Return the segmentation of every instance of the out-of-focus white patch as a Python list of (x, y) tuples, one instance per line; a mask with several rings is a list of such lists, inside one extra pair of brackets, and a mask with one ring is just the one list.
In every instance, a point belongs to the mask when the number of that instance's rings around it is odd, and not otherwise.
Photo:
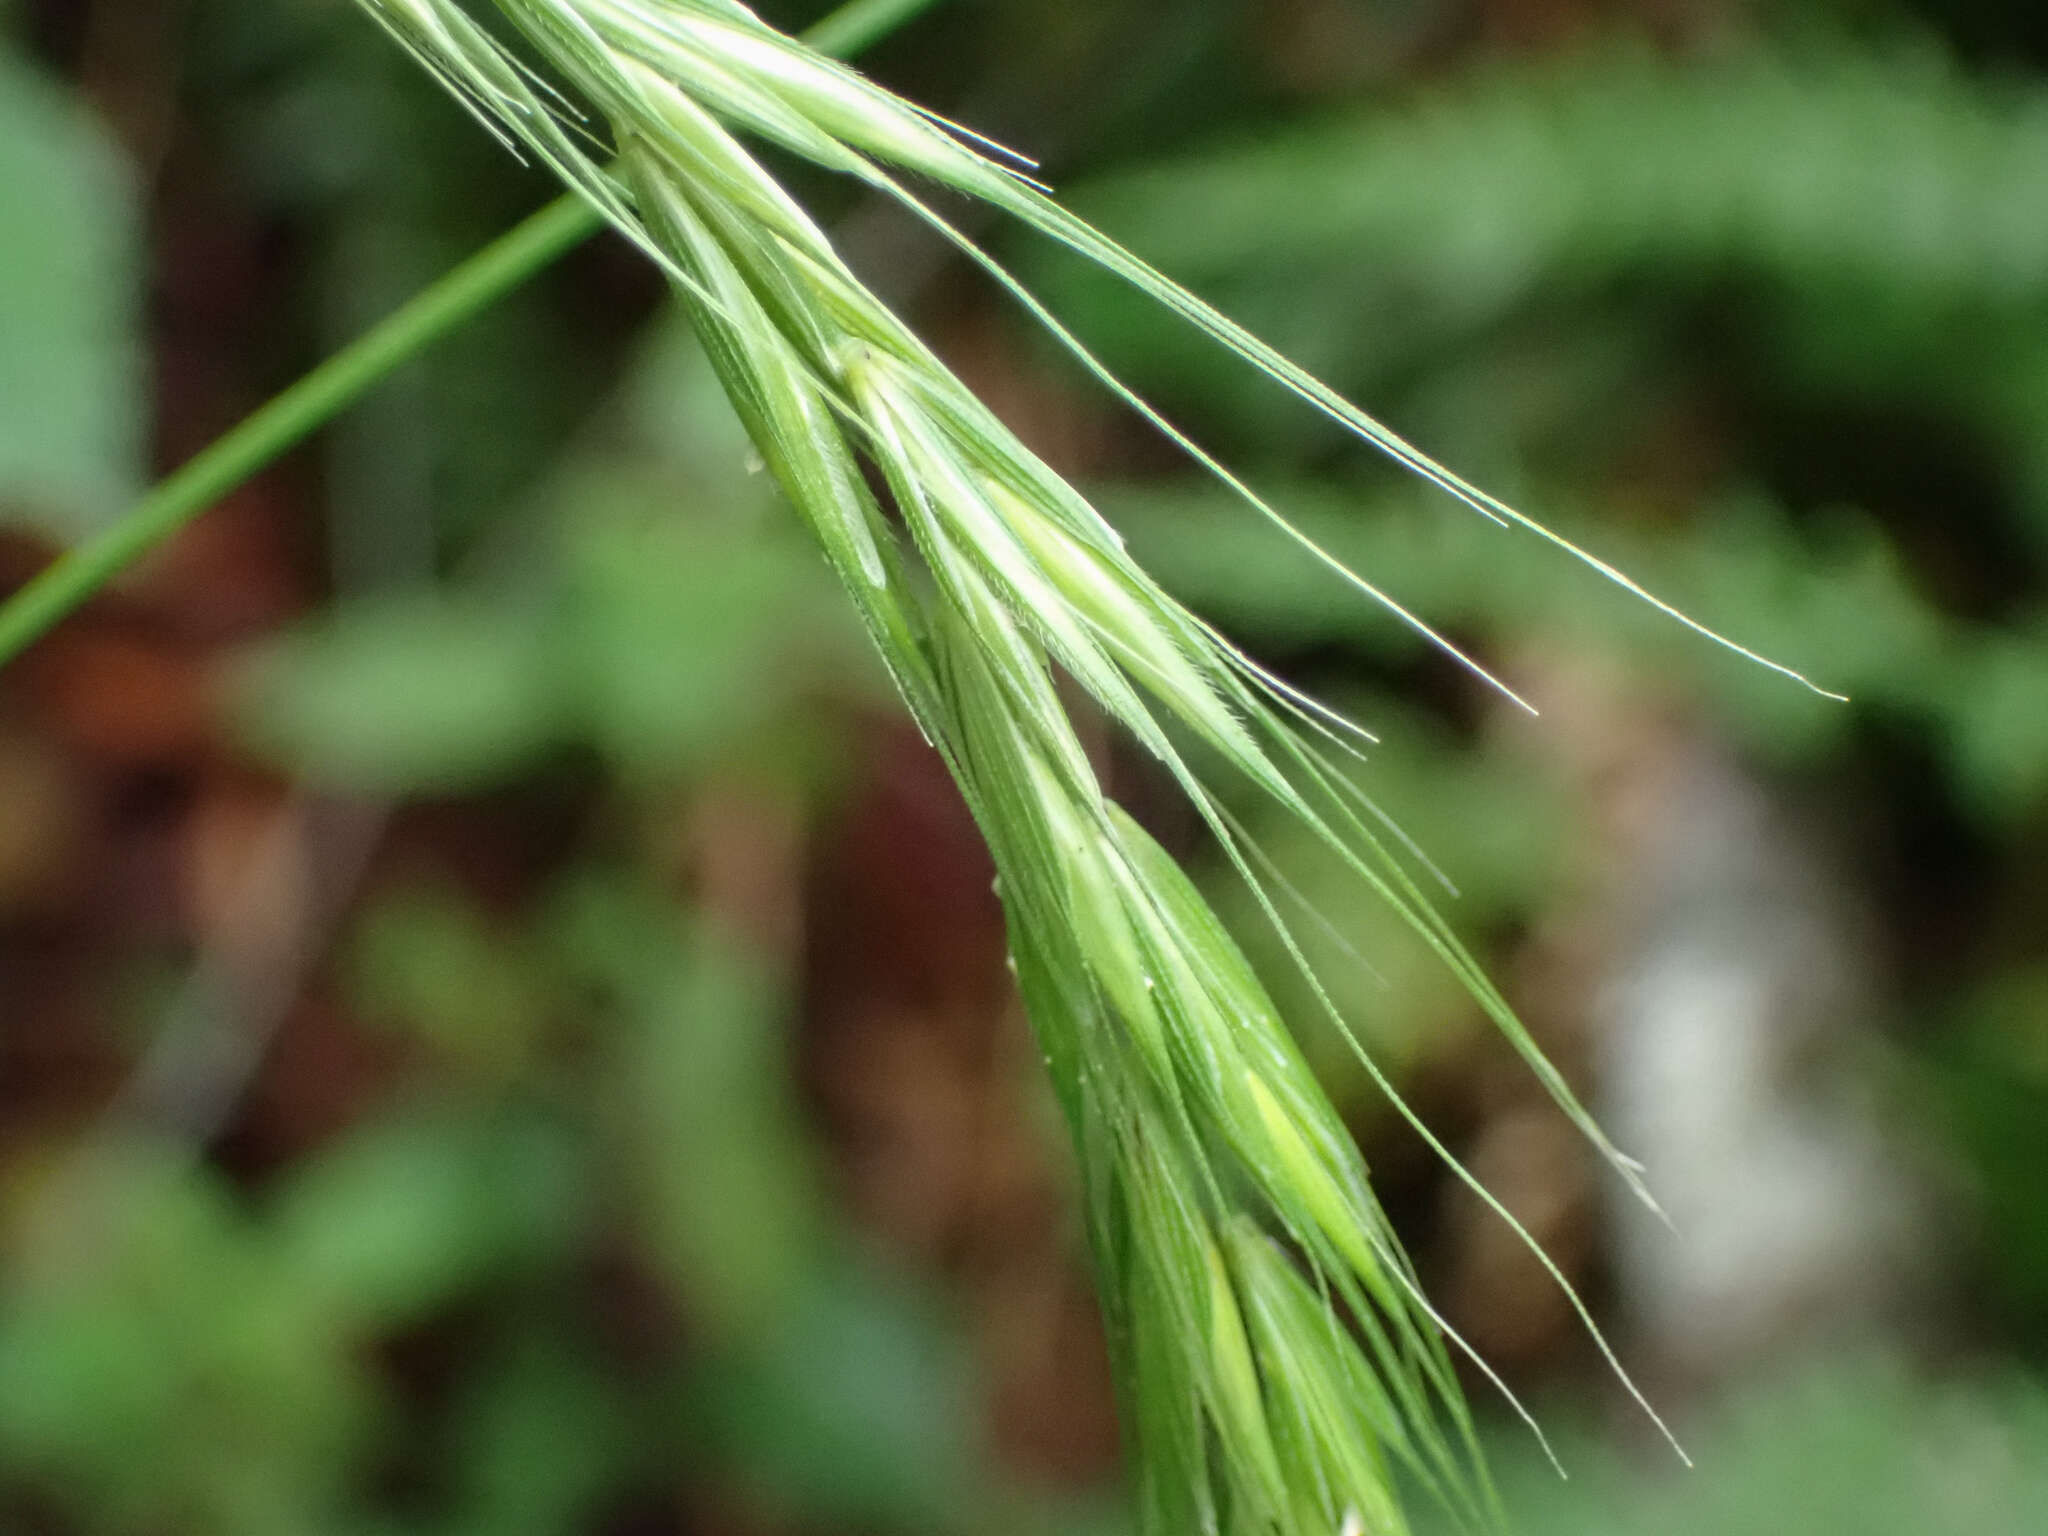
[(1619, 1143), (1644, 1160), (1671, 1227), (1629, 1200), (1615, 1201), (1616, 1266), (1625, 1304), (1651, 1353), (1684, 1376), (1703, 1381), (1770, 1350), (1860, 1328), (1899, 1312), (1920, 1286), (1931, 1244), (1923, 1199), (1898, 1147), (1881, 1132), (1864, 1071), (1879, 1046), (1871, 1025), (1880, 981), (1810, 852), (1775, 816), (1760, 787), (1707, 746), (1691, 740), (1660, 767), (1661, 790), (1639, 828), (1631, 866), (1617, 893), (1621, 933), (1603, 1002), (1602, 1118)]

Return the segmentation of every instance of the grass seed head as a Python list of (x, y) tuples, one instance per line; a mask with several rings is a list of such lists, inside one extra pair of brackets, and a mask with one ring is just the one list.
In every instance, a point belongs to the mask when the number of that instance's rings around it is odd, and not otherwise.
[[(1328, 1000), (1255, 871), (1249, 846), (1181, 749), (1187, 735), (1295, 815), (1465, 980), (1566, 1110), (1597, 1139), (1592, 1123), (1422, 897), (1315, 738), (1331, 718), (1248, 662), (1156, 586), (1081, 494), (1026, 448), (841, 262), (827, 237), (735, 135), (752, 133), (897, 197), (987, 269), (1097, 376), (1271, 519), (1285, 521), (1118, 382), (1018, 284), (894, 178), (905, 169), (991, 202), (1122, 276), (1367, 440), (1492, 517), (1519, 520), (1059, 206), (937, 120), (768, 27), (735, 0), (493, 0), (551, 72), (597, 113), (589, 122), (450, 0), (359, 0), (489, 126), (577, 189), (667, 271), (763, 460), (833, 565), (918, 723), (952, 768), (994, 854), (1021, 983), (1082, 1156), (1090, 1223), (1126, 1399), (1147, 1536), (1225, 1531), (1403, 1536), (1386, 1466), (1397, 1459), (1450, 1505), (1484, 1525), (1483, 1482), (1455, 1431), (1467, 1421), (1442, 1336), (1372, 1197), (1363, 1162), (1245, 958), (1177, 863), (1107, 799), (1053, 684), (1060, 668), (1172, 773), (1252, 890), (1319, 999)], [(879, 470), (908, 539), (892, 529), (862, 466)], [(602, 127), (619, 152), (615, 166), (593, 145)]]

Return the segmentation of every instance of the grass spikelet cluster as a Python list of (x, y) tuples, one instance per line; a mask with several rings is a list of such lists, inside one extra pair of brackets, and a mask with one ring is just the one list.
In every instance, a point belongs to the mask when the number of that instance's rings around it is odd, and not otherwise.
[(1106, 795), (1054, 687), (1063, 671), (1177, 780), (1307, 972), (1259, 863), (1211, 784), (1235, 776), (1289, 809), (1460, 976), (1574, 1120), (1625, 1167), (1424, 896), (1394, 834), (1341, 762), (1355, 730), (1263, 672), (1155, 585), (1088, 501), (1026, 448), (859, 280), (737, 135), (754, 135), (897, 196), (980, 261), (1128, 402), (1174, 433), (897, 177), (904, 170), (993, 203), (1123, 275), (1314, 404), (1490, 517), (1520, 521), (1071, 215), (997, 154), (768, 27), (732, 0), (494, 0), (546, 75), (511, 52), (453, 0), (360, 0), (498, 134), (576, 187), (668, 272), (761, 456), (837, 572), (912, 713), (951, 767), (993, 852), (1021, 988), (1079, 1151), (1092, 1236), (1147, 1533), (1280, 1532), (1301, 1536), (1405, 1532), (1395, 1469), (1476, 1529), (1495, 1517), (1450, 1355), (1457, 1342), (1431, 1310), (1375, 1201), (1364, 1164), (1249, 964), (1178, 865)]

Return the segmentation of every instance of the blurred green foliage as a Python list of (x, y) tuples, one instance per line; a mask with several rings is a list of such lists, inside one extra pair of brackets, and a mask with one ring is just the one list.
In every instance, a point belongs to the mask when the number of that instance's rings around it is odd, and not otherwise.
[(143, 402), (135, 327), (140, 293), (138, 231), (124, 168), (106, 130), (60, 85), (0, 43), (0, 186), (6, 198), (7, 237), (0, 249), (0, 500), (58, 539), (74, 539), (110, 520), (140, 488)]
[(1561, 1486), (1549, 1464), (1510, 1449), (1501, 1459), (1502, 1482), (1527, 1536), (1626, 1536), (1681, 1530), (1692, 1536), (1730, 1536), (1762, 1530), (1905, 1536), (1937, 1530), (1963, 1536), (2013, 1536), (2035, 1529), (2048, 1505), (2048, 1399), (2031, 1383), (2006, 1379), (1967, 1389), (1933, 1383), (1880, 1356), (1784, 1371), (1717, 1406), (1693, 1438), (1699, 1469), (1652, 1475), (1615, 1457), (1581, 1428), (1563, 1426), (1560, 1447), (1573, 1476)]
[[(291, 637), (250, 679), (250, 728), (268, 752), (312, 780), (397, 794), (453, 792), (508, 780), (567, 748), (588, 747), (628, 781), (667, 783), (705, 768), (707, 757), (789, 720), (804, 699), (864, 681), (865, 655), (822, 565), (757, 487), (713, 491), (717, 472), (647, 466), (620, 442), (562, 467), (547, 494), (548, 547), (531, 558), (525, 579), (396, 593), (346, 607)], [(678, 500), (730, 494), (728, 504), (708, 518), (678, 520)], [(720, 466), (741, 477), (742, 449), (735, 441)], [(699, 390), (678, 399), (683, 410), (717, 404)]]

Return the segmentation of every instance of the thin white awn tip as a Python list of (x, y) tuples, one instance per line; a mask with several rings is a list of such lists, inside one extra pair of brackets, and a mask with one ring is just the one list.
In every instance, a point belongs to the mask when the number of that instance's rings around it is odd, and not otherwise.
[(1347, 757), (1361, 764), (1367, 764), (1370, 760), (1363, 748), (1340, 735), (1318, 717), (1285, 695), (1273, 693), (1272, 702), (1297, 720), (1306, 728), (1312, 730), (1329, 742)]
[[(1826, 698), (1845, 703), (1848, 696), (1822, 687), (1795, 669), (1775, 661), (1696, 620), (1650, 592), (1609, 563), (1463, 479), (1375, 419), (1249, 331), (1051, 199), (1042, 198), (1011, 209), (1052, 237), (1093, 259), (1186, 318), (1314, 408), (1497, 525), (1512, 523), (1535, 532), (1660, 612), (1707, 639)], [(1135, 398), (1118, 386), (1062, 331), (1062, 338), (1081, 360), (1135, 404)], [(1529, 704), (1502, 686), (1501, 690), (1535, 715)], [(1033, 307), (1041, 321), (1049, 318), (1034, 300)], [(970, 250), (987, 267), (994, 263)], [(934, 216), (912, 201), (924, 217)], [(899, 197), (908, 195), (891, 184)]]
[(1521, 525), (1562, 548), (1614, 583), (1663, 614), (1703, 637), (1766, 669), (1798, 683), (1821, 697), (1837, 702), (1849, 702), (1848, 695), (1821, 686), (1799, 671), (1775, 661), (1703, 624), (1649, 591), (1616, 567), (1533, 520), (1517, 513), (1515, 517)]
[(589, 116), (536, 68), (517, 56), (508, 54), (505, 58), (515, 71), (545, 98), (551, 98), (556, 105), (550, 109), (560, 119), (581, 125), (589, 123)]
[[(1559, 1288), (1580, 1319), (1606, 1363), (1624, 1389), (1686, 1467), (1693, 1467), (1692, 1459), (1622, 1363), (1576, 1290), (1570, 1285), (1551, 1257), (1488, 1187), (1459, 1162), (1396, 1091), (1377, 1063), (1360, 1047), (1354, 1053), (1399, 1114), (1420, 1135), (1457, 1178), (1510, 1227)], [(1416, 1300), (1486, 1376), (1506, 1392), (1499, 1379), (1418, 1293)], [(1567, 1475), (1538, 1428), (1536, 1435), (1561, 1476)], [(1510, 1393), (1509, 1401), (1532, 1427), (1536, 1427)]]
[[(401, 28), (387, 21), (386, 28), (448, 90), (463, 111), (523, 167), (530, 163), (521, 136), (504, 117), (508, 107), (500, 89), (486, 80), (481, 83), (468, 72), (478, 69), (474, 62), (456, 53), (444, 56), (428, 52), (428, 45), (406, 34)], [(491, 86), (488, 95), (483, 86)]]
[[(1383, 744), (1379, 736), (1307, 692), (1292, 685), (1238, 649), (1205, 620), (1189, 615), (1199, 630), (1215, 643), (1233, 666), (1269, 692), (1292, 702), (1295, 706), (1322, 717), (1331, 724), (1374, 747)], [(1362, 759), (1356, 748), (1348, 748)]]
[(1069, 351), (1089, 372), (1183, 452), (1325, 566), (1400, 619), (1408, 627), (1453, 658), (1474, 676), (1533, 717), (1541, 714), (1534, 705), (1425, 621), (1317, 544), (1115, 374), (1024, 285), (958, 229), (881, 168), (862, 157), (868, 176), (981, 266)]
[[(1569, 1475), (1539, 1422), (1497, 1371), (1430, 1302), (1397, 1254), (1389, 1250), (1385, 1241), (1374, 1229), (1366, 1228), (1364, 1238), (1386, 1270), (1418, 1310), (1452, 1346), (1462, 1353), (1528, 1429), (1560, 1479), (1568, 1480)], [(1655, 1420), (1661, 1430), (1663, 1421)]]
[[(1498, 526), (1519, 526), (1539, 535), (1669, 618), (1711, 642), (1833, 701), (1847, 702), (1847, 695), (1825, 688), (1797, 670), (1773, 660), (1689, 616), (1601, 558), (1498, 499), (1474, 487), (1293, 364), (1255, 336), (1115, 242), (1048, 200), (1032, 210), (1045, 214), (1044, 232), (1081, 250), (1187, 318), (1314, 408)], [(1301, 533), (1113, 375), (1021, 283), (886, 175), (886, 186), (1002, 282), (1095, 375), (1212, 474), (1282, 528), (1294, 540), (1531, 716), (1541, 715), (1532, 704), (1418, 618)]]
[[(1026, 171), (1035, 171), (1041, 168), (1041, 162), (965, 124), (915, 103), (905, 103), (899, 98), (889, 97), (891, 105), (907, 105), (922, 118), (1010, 162), (1013, 167)], [(1041, 191), (1051, 191), (1044, 184), (1030, 177), (1019, 177)]]

